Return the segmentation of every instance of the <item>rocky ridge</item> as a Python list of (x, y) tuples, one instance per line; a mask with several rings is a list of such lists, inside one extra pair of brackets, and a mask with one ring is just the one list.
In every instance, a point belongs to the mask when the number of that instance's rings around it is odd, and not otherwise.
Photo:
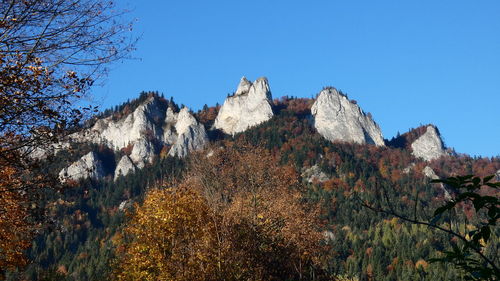
[(384, 146), (384, 140), (379, 126), (373, 121), (371, 117), (365, 114), (358, 105), (352, 102), (344, 95), (340, 93), (334, 88), (329, 87), (321, 91), (311, 109), (312, 114), (314, 118), (314, 125), (320, 135), (331, 141), (337, 141), (352, 142), (360, 144), (374, 144), (378, 146)]
[(90, 178), (96, 180), (102, 179), (105, 175), (102, 163), (101, 161), (95, 152), (90, 152), (85, 155), (75, 162), (68, 167), (63, 169), (59, 174), (59, 178), (63, 181), (69, 180), (73, 180), (77, 181), (81, 179)]
[(420, 158), (426, 161), (430, 161), (438, 158), (442, 156), (447, 155), (447, 152), (445, 151), (443, 143), (436, 128), (432, 124), (426, 127), (426, 132), (418, 138), (413, 142), (411, 144), (412, 153), (416, 158)]
[[(198, 122), (185, 106), (177, 114), (172, 108), (167, 106), (156, 96), (150, 96), (132, 112), (122, 118), (115, 120), (110, 116), (96, 121), (92, 127), (73, 134), (69, 136), (69, 141), (80, 143), (86, 142), (104, 145), (116, 151), (132, 146), (130, 156), (123, 156), (117, 165), (114, 173), (115, 179), (120, 175), (125, 175), (137, 168), (141, 169), (147, 164), (152, 163), (159, 153), (161, 146), (171, 146), (168, 155), (176, 157), (185, 157), (190, 151), (202, 148), (208, 140), (204, 126)], [(85, 167), (76, 163), (60, 172), (65, 171), (71, 167), (70, 174), (82, 174), (79, 178), (91, 177), (84, 172)]]
[(175, 129), (177, 133), (177, 139), (169, 151), (169, 155), (183, 157), (187, 156), (188, 152), (191, 151), (201, 149), (208, 142), (208, 138), (203, 124), (198, 123), (198, 121), (191, 115), (185, 106), (179, 113), (177, 117), (177, 121), (175, 125)]
[[(112, 116), (97, 120), (91, 127), (70, 135), (70, 140), (77, 142), (88, 142), (106, 146), (116, 151), (126, 151), (116, 165), (114, 176), (115, 180), (121, 175), (126, 175), (151, 163), (159, 156), (160, 150), (168, 148), (168, 156), (184, 157), (191, 151), (201, 149), (209, 140), (204, 126), (192, 115), (186, 106), (177, 112), (176, 107), (155, 95), (150, 95), (131, 112), (118, 119)], [(385, 143), (380, 129), (369, 114), (365, 114), (359, 106), (333, 87), (323, 89), (318, 95), (311, 109), (313, 124), (319, 134), (328, 140), (385, 146)], [(214, 121), (213, 129), (219, 129), (228, 134), (234, 135), (273, 118), (273, 112), (271, 104), (272, 96), (267, 79), (263, 77), (251, 82), (242, 76), (234, 95), (227, 98), (218, 113)], [(433, 125), (421, 128), (409, 144), (407, 139), (406, 144), (415, 157), (429, 161), (447, 154), (437, 130)], [(82, 163), (91, 156), (85, 156), (62, 171), (70, 178), (101, 177), (94, 174), (86, 173)], [(311, 174), (322, 180), (326, 177), (312, 169)], [(63, 143), (58, 147), (68, 147)]]
[(136, 166), (133, 163), (129, 156), (125, 155), (124, 154), (120, 160), (117, 165), (114, 174), (114, 180), (116, 181), (120, 176), (124, 176), (136, 170)]
[(314, 165), (311, 167), (307, 168), (303, 168), (301, 175), (301, 176), (307, 183), (320, 182), (324, 182), (328, 180), (329, 178), (320, 168), (318, 165)]
[(253, 83), (242, 77), (238, 87), (234, 95), (226, 98), (226, 99), (218, 114), (214, 124), (214, 128), (220, 129), (227, 134), (233, 135), (244, 131), (251, 127), (258, 125), (274, 117), (271, 105), (272, 97), (267, 78), (263, 77), (259, 78)]

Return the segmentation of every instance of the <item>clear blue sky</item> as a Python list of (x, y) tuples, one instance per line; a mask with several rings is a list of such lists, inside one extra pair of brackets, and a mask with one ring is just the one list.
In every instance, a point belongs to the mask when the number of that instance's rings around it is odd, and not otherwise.
[(223, 103), (227, 93), (233, 92), (243, 74), (252, 80), (262, 76), (268, 77), (274, 98), (286, 95), (313, 97), (325, 86), (330, 85), (340, 89), (356, 100), (365, 112), (370, 112), (382, 129), (385, 139), (423, 124), (432, 123), (438, 126), (447, 145), (469, 155), (500, 156), (500, 1), (466, 0), (372, 1), (277, 1), (273, 0), (243, 1), (161, 1), (145, 0), (139, 1), (117, 0), (119, 6), (132, 9), (130, 16), (138, 19), (133, 32), (142, 36), (134, 55), (139, 60), (129, 60), (114, 66), (103, 87), (94, 88), (95, 97), (102, 100), (102, 107), (106, 108), (136, 97), (141, 90), (157, 90), (196, 110), (207, 104)]

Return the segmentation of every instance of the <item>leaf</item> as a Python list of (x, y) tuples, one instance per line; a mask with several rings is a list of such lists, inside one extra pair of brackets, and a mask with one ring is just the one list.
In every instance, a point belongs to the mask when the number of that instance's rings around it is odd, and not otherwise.
[(493, 188), (500, 188), (500, 182), (496, 182), (498, 183), (488, 183), (484, 184), (486, 185)]
[(434, 217), (441, 214), (446, 211), (451, 209), (455, 206), (456, 202), (452, 201), (449, 202), (443, 206), (440, 207), (436, 209), (434, 213)]
[(481, 178), (477, 177), (474, 177), (472, 180), (472, 181), (475, 186), (479, 186), (481, 182)]
[(491, 231), (489, 227), (487, 226), (483, 226), (481, 230), (483, 239), (484, 239), (485, 243), (488, 242), (488, 241), (490, 237)]
[(485, 184), (491, 180), (491, 179), (495, 177), (495, 175), (490, 175), (488, 176), (483, 179), (483, 184)]
[(498, 208), (496, 206), (492, 206), (492, 207), (488, 209), (488, 213), (487, 213), (490, 218), (496, 218), (498, 213)]
[(432, 225), (434, 225), (441, 219), (442, 215), (442, 213), (437, 214), (436, 216), (436, 213), (434, 218), (432, 218), (432, 219), (429, 223)]

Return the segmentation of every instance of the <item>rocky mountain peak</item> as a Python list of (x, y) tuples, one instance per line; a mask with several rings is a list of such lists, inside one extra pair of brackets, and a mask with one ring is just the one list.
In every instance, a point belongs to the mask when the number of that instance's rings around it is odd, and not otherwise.
[(189, 111), (188, 107), (183, 107), (180, 111), (177, 116), (177, 121), (175, 125), (177, 136), (176, 142), (174, 143), (169, 152), (169, 156), (185, 157), (189, 151), (201, 149), (208, 142), (208, 138), (203, 124), (199, 123)]
[(365, 114), (357, 104), (351, 101), (344, 95), (340, 93), (334, 88), (329, 87), (322, 90), (316, 99), (311, 109), (312, 114), (314, 118), (314, 125), (320, 135), (331, 141), (338, 141), (353, 142), (361, 144), (374, 144), (380, 146), (384, 146), (384, 140), (379, 126), (374, 122), (370, 116)]
[(174, 124), (177, 120), (178, 113), (175, 113), (172, 108), (173, 107), (168, 107), (166, 112), (165, 123), (172, 124)]
[(429, 124), (426, 128), (426, 132), (411, 143), (412, 153), (415, 157), (420, 158), (426, 161), (430, 161), (438, 158), (442, 156), (447, 155), (441, 138), (435, 126)]
[(273, 114), (271, 105), (272, 97), (269, 85), (267, 78), (263, 77), (259, 78), (252, 83), (243, 77), (240, 82), (235, 95), (228, 97), (225, 101), (218, 114), (214, 124), (214, 128), (220, 129), (226, 133), (234, 135), (235, 134), (246, 130), (251, 127), (255, 126), (272, 118)]
[(192, 149), (200, 149), (207, 141), (207, 136), (204, 127), (196, 120), (187, 107), (182, 108), (180, 112), (176, 112), (173, 108), (164, 102), (162, 102), (158, 96), (154, 95), (149, 97), (132, 112), (125, 116), (117, 120), (110, 117), (98, 120), (94, 126), (88, 130), (84, 132), (77, 133), (79, 140), (108, 145), (117, 150), (121, 149), (129, 145), (134, 145), (130, 158), (137, 167), (141, 168), (146, 164), (152, 162), (159, 149), (153, 143), (160, 144), (171, 145), (173, 149), (171, 155), (183, 157)]
[(136, 168), (129, 156), (125, 155), (124, 155), (117, 164), (114, 175), (114, 180), (116, 181), (121, 175), (124, 176), (136, 170)]
[[(70, 136), (70, 141), (81, 143), (87, 142), (104, 145), (116, 151), (131, 146), (130, 156), (124, 155), (116, 166), (115, 173), (115, 179), (120, 175), (125, 175), (137, 168), (143, 168), (147, 164), (152, 163), (157, 156), (162, 145), (171, 145), (169, 156), (185, 157), (189, 151), (202, 148), (208, 140), (204, 125), (198, 123), (187, 107), (182, 108), (179, 112), (175, 112), (174, 108), (165, 100), (156, 95), (151, 95), (130, 112), (117, 112), (122, 116), (118, 118), (114, 115), (97, 120), (93, 126), (76, 133)], [(90, 177), (99, 178), (99, 173), (78, 176), (87, 166), (98, 172), (98, 165), (93, 154), (89, 154), (76, 163), (60, 172), (68, 175), (72, 179)]]
[(139, 168), (143, 168), (146, 164), (151, 163), (154, 161), (155, 156), (157, 152), (153, 143), (144, 137), (142, 137), (134, 143), (133, 148), (130, 155), (130, 158), (133, 162)]
[(244, 75), (241, 79), (237, 89), (235, 93), (235, 95), (240, 95), (248, 93), (252, 85), (253, 84), (249, 81), (247, 79)]
[(101, 161), (95, 152), (89, 152), (78, 160), (70, 165), (69, 167), (65, 168), (59, 173), (59, 177), (61, 181), (65, 181), (69, 179), (77, 181), (78, 180), (89, 178), (97, 180), (103, 178), (105, 175), (102, 163)]
[(115, 120), (112, 116), (98, 120), (90, 129), (79, 132), (74, 135), (73, 139), (101, 144), (105, 144), (116, 150), (118, 150), (136, 142), (144, 136), (145, 132), (152, 134), (156, 137), (162, 136), (161, 121), (165, 118), (166, 110), (159, 100), (158, 96), (149, 97), (133, 111), (119, 119)]
[(180, 111), (177, 116), (177, 121), (175, 125), (176, 130), (179, 135), (184, 134), (190, 127), (198, 125), (197, 121), (194, 117), (189, 111), (188, 107), (183, 107)]

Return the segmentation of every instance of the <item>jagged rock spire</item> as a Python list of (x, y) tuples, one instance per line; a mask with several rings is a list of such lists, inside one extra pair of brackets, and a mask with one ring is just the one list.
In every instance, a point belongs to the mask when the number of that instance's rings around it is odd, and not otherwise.
[(240, 95), (248, 93), (252, 85), (253, 84), (249, 81), (247, 79), (244, 75), (241, 79), (237, 89), (235, 93), (235, 95)]
[(412, 153), (415, 157), (420, 158), (426, 161), (430, 161), (438, 158), (442, 156), (447, 155), (441, 138), (438, 133), (437, 129), (432, 125), (428, 125), (425, 133), (415, 140), (411, 145)]
[(384, 140), (379, 126), (373, 121), (371, 117), (365, 114), (358, 105), (350, 101), (346, 96), (341, 94), (334, 88), (326, 88), (321, 91), (311, 109), (314, 119), (314, 125), (320, 135), (331, 141), (338, 141), (353, 142), (361, 144), (368, 143), (380, 146), (384, 146)]
[(272, 97), (269, 85), (267, 78), (263, 77), (259, 78), (252, 83), (244, 77), (242, 77), (234, 96), (228, 97), (225, 101), (219, 112), (214, 124), (214, 128), (220, 129), (226, 133), (234, 135), (235, 134), (246, 130), (251, 127), (255, 126), (272, 118), (273, 114), (271, 105)]

